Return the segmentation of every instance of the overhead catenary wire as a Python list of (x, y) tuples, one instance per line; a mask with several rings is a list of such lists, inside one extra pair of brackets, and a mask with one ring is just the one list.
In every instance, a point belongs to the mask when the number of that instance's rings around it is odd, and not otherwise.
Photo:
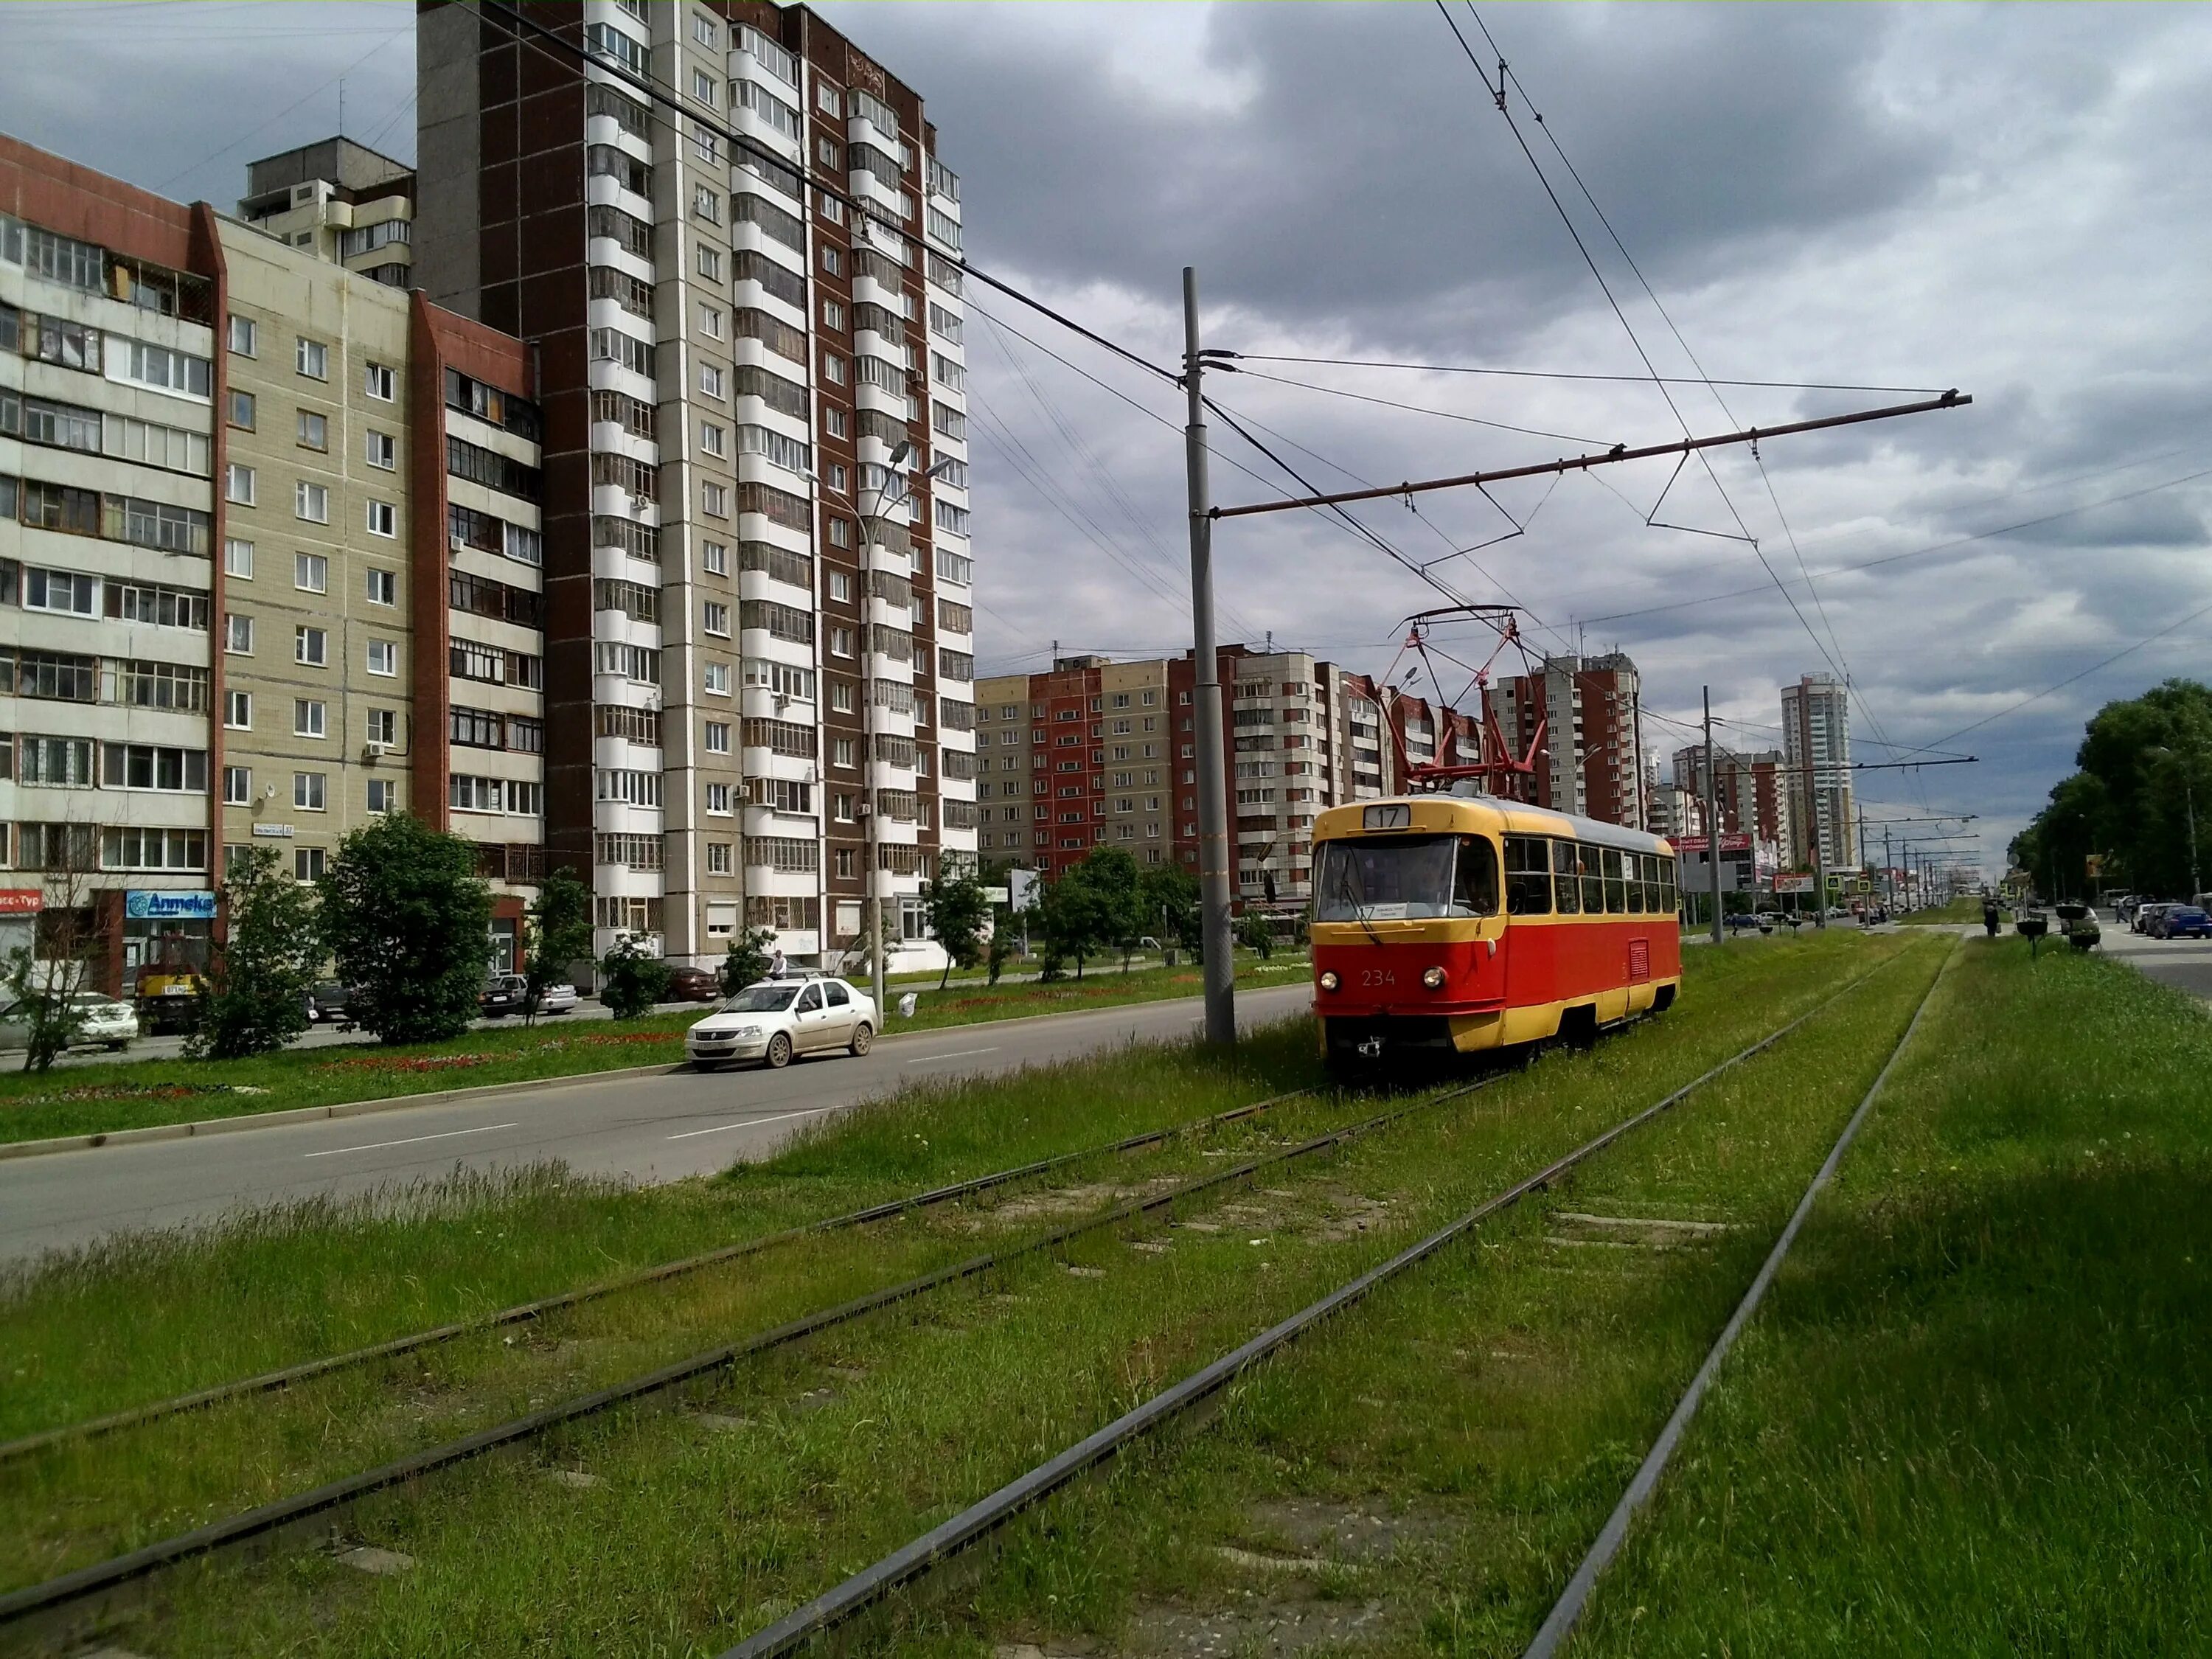
[(1360, 402), (1524, 435), (1553, 439), (1572, 443), (1603, 447), (1607, 440), (1535, 428), (1340, 389), (1241, 368), (1233, 370), (1247, 378)]
[(1267, 362), (1324, 367), (1368, 368), (1428, 373), (1569, 381), (1676, 385), (1804, 391), (1825, 391), (1929, 395), (1942, 392), (1942, 387), (1832, 382), (1728, 379), (1701, 376), (1668, 376), (1568, 371), (1558, 371), (1249, 352), (1232, 354), (1237, 362)]

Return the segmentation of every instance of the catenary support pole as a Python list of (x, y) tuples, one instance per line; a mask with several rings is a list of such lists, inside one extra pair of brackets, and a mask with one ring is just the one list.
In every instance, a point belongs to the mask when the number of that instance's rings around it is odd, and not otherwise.
[(1195, 268), (1185, 267), (1182, 273), (1186, 346), (1184, 381), (1188, 401), (1187, 459), (1191, 558), (1194, 681), (1192, 713), (1196, 763), (1200, 860), (1202, 956), (1206, 1041), (1214, 1044), (1234, 1044), (1236, 1034), (1223, 704), (1214, 623), (1206, 431), (1204, 413)]
[(1710, 703), (1710, 686), (1704, 688), (1704, 740), (1706, 775), (1706, 848), (1710, 878), (1711, 941), (1717, 945), (1725, 940), (1721, 910), (1721, 884), (1720, 865), (1721, 836), (1718, 809), (1717, 758), (1714, 745)]

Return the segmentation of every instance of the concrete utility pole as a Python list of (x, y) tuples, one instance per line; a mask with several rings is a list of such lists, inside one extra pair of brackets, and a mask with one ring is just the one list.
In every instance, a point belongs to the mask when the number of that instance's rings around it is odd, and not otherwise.
[(1215, 631), (1211, 556), (1211, 510), (1195, 270), (1185, 266), (1182, 276), (1186, 343), (1184, 381), (1188, 404), (1186, 439), (1194, 652), (1194, 725), (1200, 831), (1203, 978), (1206, 1039), (1214, 1044), (1234, 1044), (1236, 1034), (1223, 707)]
[(1720, 823), (1718, 810), (1717, 763), (1714, 745), (1710, 704), (1710, 686), (1704, 688), (1704, 742), (1706, 774), (1706, 822), (1711, 908), (1711, 939), (1717, 945), (1725, 940), (1721, 913)]

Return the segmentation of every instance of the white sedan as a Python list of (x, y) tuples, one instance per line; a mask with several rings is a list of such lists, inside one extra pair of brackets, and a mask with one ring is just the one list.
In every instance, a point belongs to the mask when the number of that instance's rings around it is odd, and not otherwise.
[[(142, 1035), (140, 1024), (132, 1005), (94, 992), (80, 991), (71, 998), (77, 1010), (78, 1027), (74, 1047), (102, 1047), (118, 1053)], [(19, 1002), (0, 1008), (0, 1048), (13, 1049), (28, 1047), (32, 1012)]]
[(872, 999), (840, 978), (812, 976), (760, 981), (726, 999), (714, 1012), (690, 1028), (686, 1038), (687, 1056), (698, 1070), (713, 1070), (728, 1060), (757, 1060), (772, 1068), (783, 1068), (797, 1055), (841, 1049), (857, 1056), (870, 1051), (879, 1021)]

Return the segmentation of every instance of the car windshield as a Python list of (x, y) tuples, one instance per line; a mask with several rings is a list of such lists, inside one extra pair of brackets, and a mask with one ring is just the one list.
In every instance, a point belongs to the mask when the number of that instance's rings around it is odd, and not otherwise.
[(799, 987), (789, 983), (763, 982), (748, 988), (728, 998), (722, 1005), (722, 1012), (756, 1013), (783, 1011), (788, 1008)]
[(1497, 854), (1491, 842), (1474, 836), (1410, 836), (1332, 841), (1322, 846), (1316, 872), (1316, 919), (1323, 921), (1363, 921), (1488, 915), (1497, 912), (1498, 887)]

